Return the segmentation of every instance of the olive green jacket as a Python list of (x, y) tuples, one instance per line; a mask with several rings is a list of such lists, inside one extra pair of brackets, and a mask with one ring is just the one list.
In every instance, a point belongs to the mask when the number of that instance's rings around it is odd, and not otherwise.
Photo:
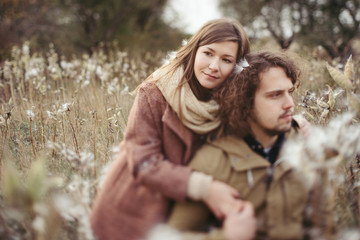
[[(273, 165), (261, 156), (256, 153), (246, 144), (244, 140), (233, 136), (227, 136), (206, 144), (198, 151), (189, 165), (195, 170), (211, 175), (217, 180), (225, 182), (234, 187), (238, 190), (242, 199), (250, 201), (254, 205), (258, 224), (257, 239), (303, 239), (305, 232), (305, 210), (310, 198), (312, 189), (305, 181), (304, 175), (300, 172), (296, 170), (288, 163), (280, 158)], [(203, 229), (208, 224), (211, 213), (209, 209), (201, 202), (186, 202), (176, 204), (169, 218), (168, 224), (177, 229), (185, 231), (198, 231)], [(332, 219), (331, 212), (330, 199), (328, 199), (323, 210)], [(213, 233), (213, 238), (210, 234), (205, 239), (220, 239), (221, 233)], [(327, 229), (332, 228), (331, 224), (325, 223)]]

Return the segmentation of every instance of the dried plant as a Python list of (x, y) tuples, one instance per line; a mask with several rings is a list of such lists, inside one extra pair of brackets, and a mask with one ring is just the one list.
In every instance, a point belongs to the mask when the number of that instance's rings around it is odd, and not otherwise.
[(30, 43), (26, 41), (22, 47), (13, 47), (12, 56), (0, 68), (0, 96), (1, 100), (0, 117), (0, 167), (5, 162), (4, 170), (0, 168), (0, 172), (4, 174), (1, 181), (2, 185), (0, 193), (0, 239), (94, 239), (91, 232), (88, 216), (93, 198), (104, 173), (103, 166), (108, 166), (114, 157), (113, 149), (123, 138), (128, 114), (134, 98), (131, 93), (135, 87), (156, 69), (161, 61), (162, 54), (139, 56), (130, 56), (127, 52), (119, 50), (116, 45), (108, 46), (106, 53), (101, 46), (91, 56), (87, 54), (68, 60), (58, 54), (52, 44), (44, 54), (32, 53)]
[[(134, 55), (119, 49), (116, 44), (102, 45), (92, 53), (67, 59), (57, 53), (53, 44), (44, 53), (32, 52), (30, 43), (26, 42), (21, 46), (13, 48), (11, 57), (0, 66), (0, 166), (5, 165), (1, 170), (0, 211), (0, 239), (93, 239), (88, 218), (92, 200), (116, 151), (118, 145), (123, 138), (129, 112), (134, 99), (132, 92), (141, 82), (163, 63), (166, 53), (146, 53), (142, 55)], [(344, 67), (334, 60), (325, 67), (323, 62), (318, 59), (311, 59), (311, 67), (297, 97), (299, 103), (297, 112), (304, 115), (314, 126), (307, 141), (301, 140), (289, 144), (295, 165), (300, 153), (304, 158), (304, 164), (299, 162), (297, 166), (304, 169), (315, 182), (320, 179), (319, 171), (325, 170), (330, 172), (331, 179), (338, 180), (334, 187), (337, 192), (337, 222), (341, 229), (339, 239), (350, 239), (358, 234), (347, 229), (360, 227), (359, 210), (359, 174), (358, 138), (359, 106), (358, 95), (360, 82), (358, 69), (353, 67), (360, 65), (355, 58), (351, 58)]]

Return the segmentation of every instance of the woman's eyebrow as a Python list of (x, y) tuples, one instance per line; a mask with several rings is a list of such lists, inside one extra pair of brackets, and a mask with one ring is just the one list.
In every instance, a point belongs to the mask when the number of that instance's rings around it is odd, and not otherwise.
[(210, 47), (204, 47), (213, 52), (215, 52), (215, 50)]
[[(229, 54), (225, 54), (222, 56), (229, 57), (236, 59), (235, 58), (235, 56)], [(213, 52), (217, 52), (215, 50), (210, 47), (204, 47)]]

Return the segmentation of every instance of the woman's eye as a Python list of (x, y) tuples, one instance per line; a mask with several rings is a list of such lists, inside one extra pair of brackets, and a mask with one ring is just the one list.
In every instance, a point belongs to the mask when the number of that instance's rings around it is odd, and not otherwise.
[(228, 63), (232, 63), (232, 61), (228, 59), (223, 59), (224, 62)]
[(211, 56), (212, 55), (211, 52), (207, 51), (205, 51), (204, 54), (208, 56)]

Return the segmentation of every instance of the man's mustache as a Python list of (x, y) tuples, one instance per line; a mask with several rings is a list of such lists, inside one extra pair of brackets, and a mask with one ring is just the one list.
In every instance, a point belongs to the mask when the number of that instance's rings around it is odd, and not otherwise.
[(294, 111), (288, 110), (290, 111), (287, 111), (280, 115), (280, 118), (290, 115), (293, 116), (294, 115)]

